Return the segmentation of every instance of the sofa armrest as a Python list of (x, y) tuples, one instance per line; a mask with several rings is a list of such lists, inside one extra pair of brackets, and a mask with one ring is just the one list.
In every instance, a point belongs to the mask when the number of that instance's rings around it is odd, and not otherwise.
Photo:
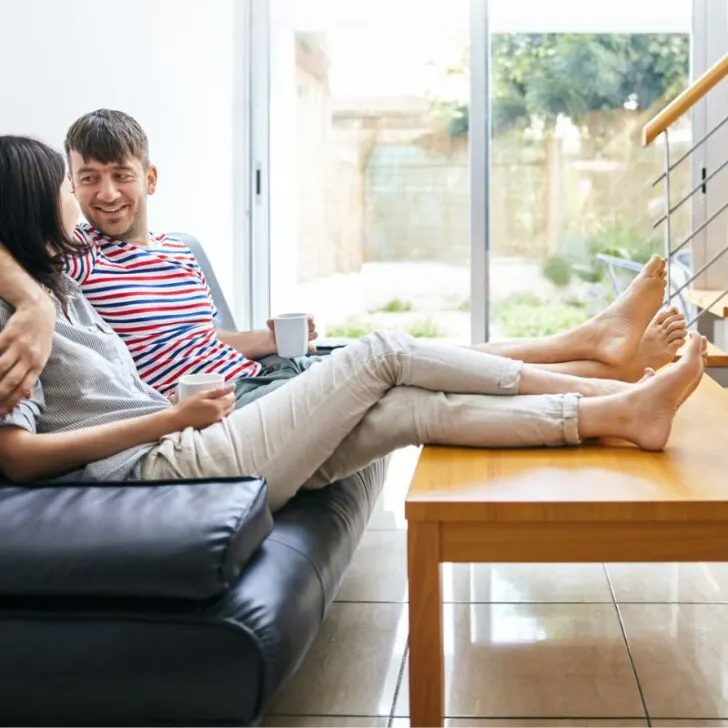
[(268, 507), (266, 481), (255, 478), (220, 479), (23, 487), (0, 486), (0, 595), (57, 596), (121, 596), (202, 599), (224, 592), (237, 578), (245, 565), (272, 528), (272, 516)]

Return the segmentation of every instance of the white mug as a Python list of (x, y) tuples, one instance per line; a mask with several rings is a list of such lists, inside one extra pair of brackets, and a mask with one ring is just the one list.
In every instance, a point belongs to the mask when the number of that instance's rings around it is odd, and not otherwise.
[(225, 382), (225, 377), (221, 374), (189, 374), (181, 377), (177, 383), (177, 401), (180, 402), (194, 394), (199, 392), (218, 388), (224, 386)]
[(288, 313), (274, 317), (273, 322), (278, 356), (289, 358), (304, 356), (308, 352), (309, 342), (309, 331), (308, 314), (302, 313)]

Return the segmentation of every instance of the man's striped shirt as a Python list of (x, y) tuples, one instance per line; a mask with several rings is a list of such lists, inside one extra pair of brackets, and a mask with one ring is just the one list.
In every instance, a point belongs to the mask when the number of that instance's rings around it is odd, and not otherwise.
[(184, 243), (167, 235), (150, 235), (147, 248), (110, 238), (86, 224), (77, 226), (76, 237), (87, 245), (86, 253), (67, 260), (66, 272), (80, 284), (83, 292), (96, 310), (125, 342), (135, 362), (141, 378), (163, 394), (171, 393), (182, 375), (196, 373), (220, 373), (229, 381), (258, 374), (262, 367), (219, 339), (214, 323), (216, 312), (209, 287), (193, 254)]

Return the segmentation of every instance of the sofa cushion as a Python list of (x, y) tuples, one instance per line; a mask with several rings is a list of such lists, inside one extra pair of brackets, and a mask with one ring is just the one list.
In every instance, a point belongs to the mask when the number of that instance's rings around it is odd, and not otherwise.
[(264, 480), (253, 478), (233, 478), (227, 479), (78, 485), (59, 487), (0, 487), (0, 595), (29, 596), (111, 596), (204, 599), (220, 594), (236, 581), (245, 565), (272, 529), (272, 517), (267, 504), (267, 489)]
[(0, 715), (6, 723), (67, 725), (252, 724), (272, 695), (303, 661), (358, 545), (384, 479), (385, 463), (380, 461), (329, 488), (300, 494), (276, 515), (274, 530), (252, 557), (242, 577), (225, 594), (203, 601), (146, 599), (10, 598), (0, 600)]

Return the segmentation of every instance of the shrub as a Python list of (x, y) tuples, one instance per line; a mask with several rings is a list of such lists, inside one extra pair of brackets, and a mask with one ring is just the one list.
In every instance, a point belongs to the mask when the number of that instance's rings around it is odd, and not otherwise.
[(393, 298), (375, 311), (387, 312), (389, 313), (408, 312), (412, 310), (412, 304), (408, 301), (397, 298)]
[(553, 255), (545, 261), (542, 272), (544, 276), (556, 286), (562, 288), (568, 286), (571, 280), (572, 270), (571, 271), (572, 262), (568, 259), (562, 256), (557, 255)]
[(492, 304), (492, 312), (494, 321), (507, 337), (518, 338), (550, 335), (573, 327), (586, 320), (588, 315), (584, 307), (561, 302), (547, 302), (532, 294), (514, 294)]
[(408, 328), (408, 333), (415, 338), (436, 338), (443, 337), (444, 333), (437, 324), (431, 317), (427, 317), (427, 318), (414, 321)]
[(337, 338), (360, 338), (370, 333), (375, 329), (374, 325), (368, 320), (355, 317), (348, 317), (345, 321), (331, 325), (327, 327), (326, 336)]

